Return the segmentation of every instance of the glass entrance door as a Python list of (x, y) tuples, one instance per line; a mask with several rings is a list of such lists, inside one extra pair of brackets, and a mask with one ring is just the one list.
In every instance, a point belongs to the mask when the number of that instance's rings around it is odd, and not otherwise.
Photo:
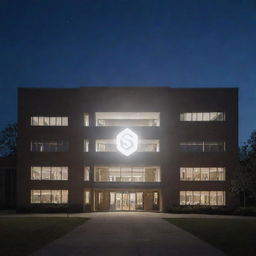
[(120, 210), (127, 211), (134, 211), (137, 209), (142, 209), (143, 207), (143, 192), (136, 192), (138, 193), (132, 192), (110, 192), (110, 210), (115, 210), (122, 211)]

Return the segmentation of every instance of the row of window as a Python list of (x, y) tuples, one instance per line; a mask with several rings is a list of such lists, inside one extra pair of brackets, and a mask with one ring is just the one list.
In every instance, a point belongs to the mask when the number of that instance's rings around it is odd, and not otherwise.
[[(119, 167), (121, 166), (94, 166), (94, 181), (97, 182), (160, 182), (161, 178), (160, 167), (158, 166), (131, 167), (127, 166)], [(180, 180), (185, 181), (225, 181), (225, 168), (219, 167), (180, 167)], [(31, 166), (31, 180), (68, 180), (68, 166)], [(84, 170), (84, 181), (90, 181), (90, 167), (85, 165)]]
[[(180, 143), (179, 148), (181, 152), (225, 152), (226, 148), (225, 142), (207, 142), (203, 141), (201, 142), (184, 142)], [(69, 148), (69, 142), (61, 140), (59, 141), (31, 141), (31, 152), (68, 152)], [(160, 152), (160, 144), (159, 140), (140, 140), (138, 147), (137, 152)], [(116, 146), (115, 144), (115, 140), (96, 140), (96, 152), (117, 152)], [(84, 152), (89, 152), (89, 140), (85, 138), (84, 143)]]
[(225, 205), (225, 191), (180, 191), (180, 205), (213, 205), (218, 206)]
[[(159, 140), (155, 139), (144, 139), (138, 141), (138, 147), (136, 151), (139, 152), (159, 152), (160, 150), (160, 144)], [(115, 139), (103, 139), (105, 140), (100, 139), (95, 141), (96, 145), (96, 149), (95, 147), (96, 152), (117, 152), (116, 141)]]
[(181, 168), (180, 169), (180, 180), (187, 181), (221, 181), (225, 180), (225, 168), (207, 167), (199, 168), (201, 167), (192, 167), (194, 168), (187, 167), (183, 167)]
[(55, 166), (51, 167), (43, 166), (44, 167), (38, 166), (35, 166), (31, 167), (31, 180), (68, 180), (68, 168), (67, 166), (63, 167), (64, 166), (60, 167)]
[(225, 113), (223, 112), (187, 112), (183, 113), (180, 113), (180, 121), (225, 121)]
[(68, 126), (68, 117), (56, 117), (50, 116), (52, 117), (40, 116), (34, 116), (32, 117), (31, 118), (31, 126)]
[(209, 142), (202, 141), (198, 142), (184, 142), (180, 143), (179, 148), (181, 152), (225, 152), (226, 150), (226, 143), (224, 142)]
[[(95, 126), (112, 127), (160, 127), (160, 112), (95, 112)], [(184, 113), (180, 113), (180, 121), (225, 121), (225, 112), (186, 112)], [(36, 116), (31, 116), (31, 126), (68, 126), (68, 117)], [(84, 126), (89, 127), (89, 114), (84, 112)]]
[(68, 202), (68, 190), (31, 190), (31, 203), (42, 204), (67, 204)]
[[(221, 206), (225, 206), (225, 191), (180, 191), (180, 205), (202, 205)], [(31, 204), (68, 204), (68, 190), (31, 190)], [(85, 191), (85, 204), (90, 204), (90, 191)], [(104, 199), (100, 200), (103, 195), (99, 197), (99, 203)], [(158, 196), (157, 201), (158, 203)]]

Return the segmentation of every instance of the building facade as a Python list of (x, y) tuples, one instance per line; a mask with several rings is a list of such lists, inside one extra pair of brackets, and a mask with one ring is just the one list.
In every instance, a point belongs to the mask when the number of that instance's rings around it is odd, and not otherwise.
[(236, 202), (229, 190), (229, 184), (237, 164), (238, 150), (238, 90), (234, 88), (207, 88), (180, 89), (165, 87), (83, 87), (68, 89), (50, 89), (20, 88), (18, 94), (18, 130), (17, 167), (17, 207), (19, 211), (68, 211), (72, 212), (93, 211), (134, 211), (138, 210), (153, 211), (167, 211), (172, 207), (182, 205), (207, 205), (215, 207), (221, 206), (232, 207)]

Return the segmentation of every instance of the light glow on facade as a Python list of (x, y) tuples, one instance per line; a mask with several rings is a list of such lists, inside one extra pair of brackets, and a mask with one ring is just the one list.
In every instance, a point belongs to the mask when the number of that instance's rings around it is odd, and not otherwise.
[(116, 144), (117, 150), (126, 156), (128, 156), (135, 152), (137, 150), (138, 146), (138, 136), (133, 131), (128, 128), (126, 128), (117, 135), (116, 140)]

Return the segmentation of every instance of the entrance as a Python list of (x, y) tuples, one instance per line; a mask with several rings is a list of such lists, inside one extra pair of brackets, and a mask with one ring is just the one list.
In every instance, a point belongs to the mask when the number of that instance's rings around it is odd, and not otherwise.
[(143, 209), (143, 192), (110, 192), (110, 210), (129, 211), (133, 211), (141, 209)]

